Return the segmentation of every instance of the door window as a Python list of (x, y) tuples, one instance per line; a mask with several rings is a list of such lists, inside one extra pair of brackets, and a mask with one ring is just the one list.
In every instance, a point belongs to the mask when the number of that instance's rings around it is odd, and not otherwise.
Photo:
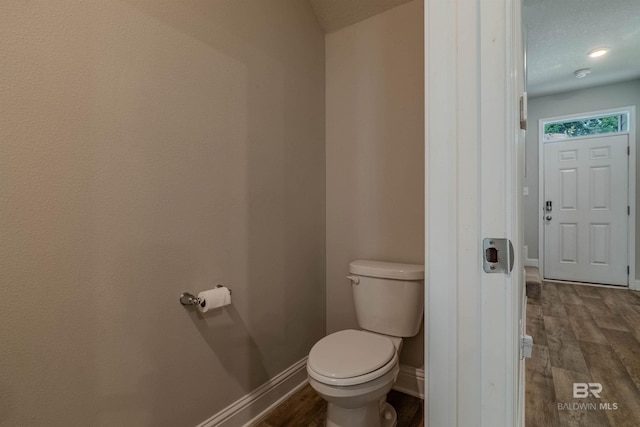
[(544, 122), (544, 133), (543, 142), (550, 142), (572, 138), (584, 137), (589, 135), (612, 134), (624, 132), (628, 132), (629, 112), (620, 112), (611, 114), (587, 117), (574, 118), (569, 120), (549, 122)]

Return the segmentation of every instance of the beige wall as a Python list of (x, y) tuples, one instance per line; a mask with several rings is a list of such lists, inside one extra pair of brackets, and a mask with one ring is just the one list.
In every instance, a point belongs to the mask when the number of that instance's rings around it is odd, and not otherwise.
[[(195, 426), (305, 356), (313, 344), (325, 334), (325, 248), (324, 37), (307, 2), (298, 0), (10, 1), (0, 2), (0, 204), (0, 319), (0, 426)], [(234, 304), (229, 310), (202, 317), (178, 304), (179, 293), (209, 288), (220, 281), (233, 289)]]
[[(526, 133), (526, 176), (523, 184), (529, 187), (529, 195), (524, 197), (525, 227), (525, 243), (528, 247), (528, 258), (538, 259), (538, 228), (539, 166), (538, 123), (540, 119), (572, 114), (602, 110), (636, 105), (636, 124), (640, 123), (640, 80), (624, 82), (530, 99), (528, 105), (528, 129)], [(640, 278), (640, 233), (636, 233), (636, 276)], [(636, 227), (640, 226), (640, 196), (636, 195), (637, 210)], [(636, 189), (640, 192), (640, 174), (636, 174)], [(640, 148), (640, 132), (636, 131), (636, 140)], [(640, 158), (640, 150), (637, 150), (637, 163)]]
[[(350, 261), (356, 259), (384, 260), (422, 264), (424, 259), (424, 171), (423, 24), (422, 1), (416, 0), (328, 35), (326, 39), (327, 178), (327, 332), (357, 327), (349, 281), (345, 279)], [(401, 362), (414, 366), (423, 366), (423, 332), (417, 337), (406, 340)]]

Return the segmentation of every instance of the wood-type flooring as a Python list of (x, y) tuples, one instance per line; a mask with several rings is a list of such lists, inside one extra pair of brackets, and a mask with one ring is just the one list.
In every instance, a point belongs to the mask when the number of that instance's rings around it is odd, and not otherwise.
[[(640, 427), (640, 293), (624, 289), (616, 289), (576, 284), (565, 284), (542, 282), (540, 297), (527, 299), (527, 333), (533, 337), (534, 344), (532, 358), (526, 361), (525, 427)], [(583, 385), (579, 385), (574, 399), (574, 383), (586, 383), (588, 388), (599, 394), (599, 398), (591, 394), (586, 398), (581, 398)], [(601, 384), (602, 390), (598, 393), (599, 386), (595, 383)]]
[[(258, 427), (325, 427), (327, 403), (307, 384), (277, 407), (254, 426)], [(398, 417), (398, 427), (424, 427), (423, 419), (424, 409), (423, 400), (392, 390), (388, 395), (387, 400), (396, 410)]]

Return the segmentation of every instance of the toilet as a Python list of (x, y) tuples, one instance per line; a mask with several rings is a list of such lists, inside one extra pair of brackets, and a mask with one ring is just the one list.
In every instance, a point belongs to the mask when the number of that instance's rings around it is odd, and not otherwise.
[(424, 310), (424, 267), (420, 265), (361, 260), (350, 262), (350, 273), (347, 277), (351, 283), (357, 321), (362, 330), (349, 329), (336, 332), (324, 337), (313, 346), (308, 357), (307, 370), (309, 383), (328, 404), (326, 427), (396, 427), (398, 417), (393, 407), (386, 402), (386, 397), (396, 380), (399, 370), (399, 355), (402, 348), (402, 338), (414, 336), (419, 332)]

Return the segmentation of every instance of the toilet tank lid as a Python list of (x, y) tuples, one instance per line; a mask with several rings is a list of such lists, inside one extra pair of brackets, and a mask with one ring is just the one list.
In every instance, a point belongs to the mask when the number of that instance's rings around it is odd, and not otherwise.
[(366, 260), (357, 260), (350, 263), (350, 273), (355, 275), (403, 280), (424, 280), (424, 266), (415, 264), (406, 264)]

